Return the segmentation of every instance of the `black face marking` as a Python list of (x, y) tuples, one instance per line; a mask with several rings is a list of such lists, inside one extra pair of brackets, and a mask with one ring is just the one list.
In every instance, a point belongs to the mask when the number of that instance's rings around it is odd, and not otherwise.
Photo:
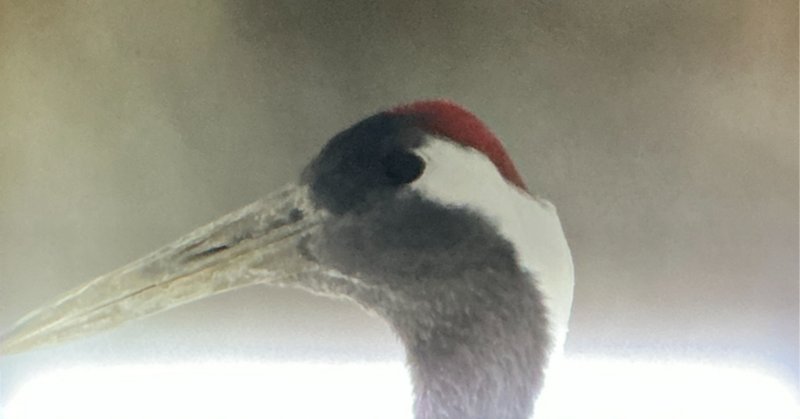
[[(310, 185), (313, 197), (318, 204), (335, 214), (341, 214), (351, 211), (364, 211), (375, 202), (389, 199), (409, 181), (415, 170), (420, 169), (409, 157), (402, 157), (403, 161), (396, 160), (399, 156), (410, 153), (425, 141), (424, 133), (414, 125), (412, 119), (406, 116), (381, 113), (366, 119), (338, 134), (330, 140), (317, 157), (303, 172), (302, 181)], [(388, 171), (387, 163), (392, 166)]]
[(399, 185), (410, 183), (418, 178), (424, 170), (425, 164), (421, 157), (411, 152), (401, 151), (395, 151), (386, 156), (382, 161), (385, 171), (386, 176), (392, 181)]

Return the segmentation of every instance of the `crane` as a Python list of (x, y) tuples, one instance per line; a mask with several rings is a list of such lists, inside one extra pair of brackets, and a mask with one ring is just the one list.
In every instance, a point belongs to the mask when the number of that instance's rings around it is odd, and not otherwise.
[(325, 296), (346, 298), (385, 320), (403, 343), (415, 395), (414, 413), (418, 419), (471, 418), (527, 418), (532, 414), (551, 354), (560, 350), (566, 337), (574, 281), (572, 258), (554, 205), (530, 193), (502, 144), (475, 115), (448, 100), (426, 100), (394, 107), (366, 118), (332, 137), (302, 172), (298, 181), (192, 232), (142, 258), (91, 281), (21, 319), (0, 343), (0, 353), (8, 355), (86, 335), (211, 295), (254, 284), (294, 287)]

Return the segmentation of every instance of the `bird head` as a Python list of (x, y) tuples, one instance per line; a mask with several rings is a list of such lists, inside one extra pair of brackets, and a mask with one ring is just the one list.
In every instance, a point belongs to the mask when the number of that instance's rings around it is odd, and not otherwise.
[(333, 137), (302, 174), (302, 182), (317, 208), (328, 214), (318, 234), (309, 241), (307, 254), (352, 284), (349, 294), (370, 309), (388, 315), (409, 311), (419, 316), (440, 314), (424, 310), (434, 301), (441, 307), (444, 298), (464, 302), (456, 294), (463, 290), (475, 291), (475, 284), (469, 284), (468, 278), (487, 270), (511, 270), (517, 267), (513, 246), (499, 236), (492, 214), (485, 214), (478, 201), (493, 207), (510, 205), (496, 199), (505, 194), (525, 195), (523, 183), (500, 143), (474, 115), (447, 101), (416, 102), (371, 116)]
[[(87, 283), (22, 319), (2, 341), (2, 352), (7, 354), (67, 340), (218, 293), (257, 283), (297, 287), (319, 294), (348, 298), (386, 319), (405, 340), (419, 343), (439, 333), (459, 334), (481, 319), (490, 323), (531, 313), (518, 311), (514, 304), (526, 304), (550, 332), (564, 330), (571, 302), (572, 264), (555, 209), (548, 202), (532, 197), (499, 140), (473, 114), (448, 101), (435, 100), (412, 103), (375, 114), (334, 136), (302, 172), (299, 181), (189, 234), (139, 260)], [(518, 296), (533, 293), (521, 303)], [(442, 333), (441, 325), (451, 326)]]

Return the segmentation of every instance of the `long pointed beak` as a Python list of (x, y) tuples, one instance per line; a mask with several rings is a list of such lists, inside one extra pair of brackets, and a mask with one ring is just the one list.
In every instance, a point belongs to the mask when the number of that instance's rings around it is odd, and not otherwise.
[(0, 353), (9, 354), (57, 343), (113, 327), (127, 321), (152, 314), (219, 293), (258, 283), (290, 283), (300, 275), (319, 268), (314, 262), (305, 257), (302, 248), (304, 241), (318, 229), (323, 215), (315, 209), (309, 199), (306, 187), (291, 185), (265, 198), (227, 215), (128, 265), (99, 277), (59, 298), (55, 303), (41, 308), (24, 317), (0, 343)]

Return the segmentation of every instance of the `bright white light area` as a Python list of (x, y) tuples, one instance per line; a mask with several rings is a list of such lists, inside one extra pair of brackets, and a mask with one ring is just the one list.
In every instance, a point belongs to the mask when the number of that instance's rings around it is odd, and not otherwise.
[(564, 360), (561, 373), (553, 376), (542, 398), (537, 418), (546, 419), (772, 419), (800, 419), (800, 407), (793, 389), (784, 383), (756, 369), (687, 362), (674, 362), (632, 361), (619, 359), (573, 358)]
[(361, 418), (409, 418), (412, 404), (411, 387), (402, 365), (393, 363), (343, 364), (334, 365), (310, 363), (214, 363), (197, 364), (143, 365), (73, 368), (54, 371), (35, 377), (16, 393), (5, 410), (5, 419), (168, 419)]
[[(402, 363), (331, 364), (309, 363), (241, 363), (207, 362), (198, 364), (140, 365), (101, 367), (76, 367), (47, 372), (34, 377), (15, 391), (3, 412), (6, 419), (183, 418), (201, 419), (232, 418), (410, 418), (412, 402), (409, 379)], [(560, 374), (550, 381), (537, 415), (539, 419), (716, 419), (796, 419), (800, 410), (792, 389), (777, 380), (755, 370), (690, 363), (657, 363), (581, 358), (564, 360)]]

